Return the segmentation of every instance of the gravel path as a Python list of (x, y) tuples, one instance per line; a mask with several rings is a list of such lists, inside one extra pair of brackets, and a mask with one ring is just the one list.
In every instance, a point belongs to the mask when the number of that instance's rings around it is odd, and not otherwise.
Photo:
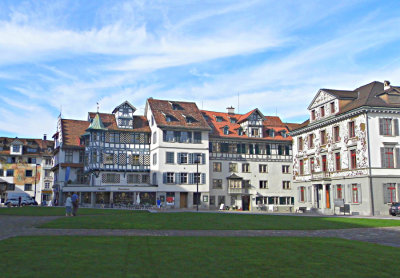
[(40, 217), (32, 216), (0, 216), (0, 240), (16, 236), (112, 236), (213, 236), (230, 237), (277, 236), (314, 237), (333, 237), (345, 239), (362, 241), (396, 247), (400, 247), (400, 227), (370, 228), (339, 229), (323, 230), (127, 230), (105, 229), (41, 229), (34, 227), (41, 224), (62, 217), (60, 216), (44, 216)]

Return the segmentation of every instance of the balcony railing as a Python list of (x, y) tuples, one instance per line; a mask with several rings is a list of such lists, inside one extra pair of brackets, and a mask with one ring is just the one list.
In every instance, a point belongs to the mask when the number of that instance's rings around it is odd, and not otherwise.
[(228, 194), (249, 194), (249, 191), (250, 187), (234, 188), (230, 188), (229, 186), (228, 190)]

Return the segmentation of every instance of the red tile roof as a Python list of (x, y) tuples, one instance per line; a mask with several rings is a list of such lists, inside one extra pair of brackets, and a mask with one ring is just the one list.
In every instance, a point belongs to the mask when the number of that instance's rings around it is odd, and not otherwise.
[[(10, 154), (9, 148), (12, 142), (16, 140), (20, 141), (22, 144), (24, 149), (22, 153), (37, 156), (41, 154), (51, 154), (53, 150), (54, 145), (54, 141), (48, 140), (37, 139), (23, 138), (0, 137), (0, 146), (5, 147), (9, 150), (1, 150), (0, 154)], [(39, 148), (39, 152), (35, 153), (28, 153), (25, 148)]]
[[(201, 112), (195, 103), (191, 102), (160, 100), (150, 98), (147, 100), (156, 122), (159, 127), (173, 127), (189, 129), (210, 130), (210, 128), (206, 121), (203, 117)], [(175, 120), (168, 122), (167, 123), (166, 116), (172, 116)], [(187, 117), (192, 117), (195, 122), (187, 123)], [(175, 111), (172, 106), (174, 104), (179, 108)]]
[[(99, 113), (101, 121), (103, 122), (105, 128), (109, 129), (110, 130), (127, 131), (136, 132), (146, 132), (150, 133), (151, 132), (147, 119), (143, 116), (133, 116), (133, 129), (123, 129), (118, 127), (114, 114), (104, 113)], [(93, 119), (97, 113), (93, 112), (89, 112), (89, 119)]]
[(77, 120), (65, 119), (61, 119), (62, 133), (63, 139), (62, 137), (64, 147), (82, 147), (80, 138), (85, 132), (89, 125), (88, 121)]
[[(288, 134), (288, 129), (285, 124), (281, 121), (279, 117), (271, 116), (264, 116), (263, 129), (263, 138), (258, 138), (250, 137), (246, 134), (242, 135), (238, 135), (238, 129), (242, 126), (238, 123), (240, 118), (242, 121), (252, 114), (256, 109), (243, 115), (239, 114), (230, 114), (222, 112), (209, 111), (203, 110), (201, 111), (203, 115), (212, 129), (209, 137), (232, 138), (242, 139), (263, 140), (290, 141), (293, 139), (290, 136), (284, 137), (278, 132), (285, 130)], [(272, 129), (276, 132), (274, 137), (270, 137), (268, 131)], [(224, 128), (226, 125), (229, 129), (229, 135), (224, 134)], [(221, 117), (223, 121), (217, 122), (216, 117)], [(237, 123), (231, 123), (231, 118), (236, 119)]]

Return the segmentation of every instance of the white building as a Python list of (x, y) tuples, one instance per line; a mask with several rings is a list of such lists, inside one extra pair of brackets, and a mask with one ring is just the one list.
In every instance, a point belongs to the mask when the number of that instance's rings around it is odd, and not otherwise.
[(399, 130), (398, 123), (400, 116), (400, 88), (391, 86), (386, 80), (385, 84), (380, 82), (373, 82), (353, 90), (342, 90), (320, 89), (308, 108), (311, 118), (292, 132), (293, 140), (293, 153), (294, 183), (297, 191), (296, 206), (312, 209), (328, 214), (339, 213), (339, 208), (334, 206), (339, 204), (342, 199), (350, 208), (352, 214), (371, 215), (388, 214), (390, 202), (400, 201), (399, 196), (400, 159)]
[(160, 100), (149, 98), (146, 103), (145, 114), (151, 129), (151, 143), (150, 147), (151, 163), (150, 167), (152, 184), (158, 186), (158, 197), (164, 205), (177, 208), (190, 208), (199, 205), (200, 208), (207, 208), (209, 204), (209, 170), (208, 163), (209, 159), (208, 144), (208, 135), (210, 128), (195, 103)]
[(210, 208), (218, 208), (222, 205), (244, 210), (266, 210), (286, 212), (292, 211), (294, 203), (294, 196), (292, 188), (292, 139), (288, 134), (288, 130), (278, 117), (264, 116), (257, 108), (243, 115), (234, 113), (234, 108), (230, 107), (227, 113), (208, 111), (201, 111), (212, 129), (209, 146), (210, 156), (209, 170), (210, 174)]
[(0, 182), (5, 186), (5, 190), (1, 190), (1, 202), (4, 203), (7, 193), (19, 193), (24, 192), (35, 198), (40, 205), (43, 201), (48, 201), (52, 199), (53, 191), (52, 192), (53, 182), (53, 178), (51, 173), (53, 145), (52, 141), (47, 140), (45, 135), (43, 139), (34, 139), (14, 138), (0, 137)]

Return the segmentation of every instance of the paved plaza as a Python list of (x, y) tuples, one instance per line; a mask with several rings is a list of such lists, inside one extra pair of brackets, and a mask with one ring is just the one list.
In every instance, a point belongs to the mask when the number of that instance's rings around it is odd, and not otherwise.
[[(0, 232), (0, 240), (18, 236), (209, 236), (232, 237), (270, 237), (275, 236), (286, 237), (330, 237), (361, 241), (379, 244), (396, 247), (400, 247), (400, 227), (364, 228), (342, 229), (312, 230), (143, 230), (133, 229), (129, 230), (109, 229), (48, 229), (36, 228), (41, 224), (63, 217), (64, 216), (7, 216), (1, 215), (0, 218), (1, 227)], [(400, 219), (392, 218), (394, 222)]]

